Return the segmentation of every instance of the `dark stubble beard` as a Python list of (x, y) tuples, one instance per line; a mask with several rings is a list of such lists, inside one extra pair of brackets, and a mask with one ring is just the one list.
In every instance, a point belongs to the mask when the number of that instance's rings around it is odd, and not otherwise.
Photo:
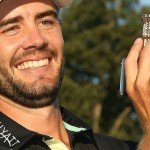
[(0, 65), (0, 94), (12, 101), (22, 106), (29, 108), (42, 108), (51, 105), (55, 100), (58, 94), (62, 82), (64, 69), (64, 59), (62, 59), (60, 68), (58, 68), (56, 78), (51, 81), (53, 84), (49, 83), (51, 84), (40, 85), (39, 87), (33, 88), (36, 86), (36, 82), (38, 82), (39, 81), (35, 81), (34, 83), (25, 83), (20, 80), (15, 78), (8, 70)]

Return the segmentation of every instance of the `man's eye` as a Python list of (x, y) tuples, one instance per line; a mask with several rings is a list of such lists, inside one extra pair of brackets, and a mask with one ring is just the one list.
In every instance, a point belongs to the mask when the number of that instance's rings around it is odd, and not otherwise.
[(20, 26), (13, 26), (9, 27), (3, 30), (2, 33), (8, 34), (12, 35), (17, 33), (20, 28), (18, 27)]
[(42, 20), (40, 23), (40, 25), (52, 26), (56, 23), (54, 21), (50, 20)]
[(42, 19), (44, 20), (40, 20), (38, 23), (38, 27), (39, 26), (43, 28), (50, 29), (57, 27), (57, 25), (59, 22), (57, 20), (53, 19)]

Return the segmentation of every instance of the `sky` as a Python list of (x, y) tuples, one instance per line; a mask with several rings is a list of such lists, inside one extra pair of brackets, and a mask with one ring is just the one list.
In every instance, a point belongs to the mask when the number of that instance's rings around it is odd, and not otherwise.
[(140, 4), (143, 5), (149, 5), (150, 7), (150, 0), (139, 0)]

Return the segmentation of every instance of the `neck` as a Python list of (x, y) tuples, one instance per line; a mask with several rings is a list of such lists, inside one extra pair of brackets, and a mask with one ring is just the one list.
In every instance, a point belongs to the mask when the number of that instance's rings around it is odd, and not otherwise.
[(0, 111), (15, 121), (29, 130), (45, 135), (54, 137), (54, 138), (63, 142), (69, 147), (69, 140), (67, 132), (65, 128), (64, 127), (61, 114), (59, 107), (58, 101), (57, 100), (51, 105), (47, 107), (37, 109), (33, 109), (27, 108), (21, 106), (5, 100), (1, 99), (0, 100)]

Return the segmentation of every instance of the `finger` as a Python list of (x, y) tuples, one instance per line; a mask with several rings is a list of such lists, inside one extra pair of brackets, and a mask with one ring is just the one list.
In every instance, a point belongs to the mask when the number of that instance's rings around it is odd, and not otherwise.
[(138, 60), (141, 49), (142, 51), (143, 45), (143, 40), (140, 38), (138, 38), (135, 42), (131, 48), (131, 49), (125, 61), (125, 70), (126, 80), (126, 84), (127, 92), (133, 92), (134, 88), (134, 84), (138, 73)]
[(150, 74), (150, 42), (148, 42), (144, 48), (142, 50), (139, 57), (138, 68), (138, 73), (136, 81), (136, 89), (137, 89), (139, 94), (140, 94), (141, 99), (143, 99), (143, 103), (145, 103), (145, 107), (149, 107), (150, 103), (149, 100), (150, 94), (149, 92), (150, 88), (149, 84)]
[[(138, 111), (139, 110), (143, 108), (143, 104), (139, 95), (135, 88), (135, 83), (138, 72), (138, 64), (137, 64), (140, 52), (142, 50), (143, 46), (143, 40), (140, 38), (138, 38), (134, 43), (130, 50), (125, 62), (125, 67), (126, 83), (126, 90), (128, 95), (132, 100)], [(143, 112), (144, 112), (144, 110), (140, 110)]]
[[(135, 107), (141, 116), (143, 113), (143, 118), (148, 117), (149, 117), (149, 115), (148, 111), (149, 111), (147, 107), (147, 102), (143, 101), (143, 97), (141, 93), (142, 90), (138, 90), (143, 86), (141, 78), (142, 80), (143, 77), (141, 73), (140, 77), (141, 79), (137, 82), (137, 78), (139, 78), (139, 73), (141, 68), (141, 71), (143, 68), (145, 69), (147, 70), (148, 66), (147, 68), (148, 65), (146, 65), (146, 68), (145, 68), (144, 67), (145, 62), (144, 58), (145, 58), (147, 54), (148, 56), (146, 57), (150, 56), (146, 53), (145, 52), (147, 48), (147, 46), (143, 48), (143, 40), (138, 38), (132, 47), (127, 58), (126, 63), (126, 70), (127, 90), (128, 95), (131, 97), (135, 106)], [(148, 62), (148, 59), (146, 59), (146, 62)], [(140, 57), (142, 56), (140, 55), (144, 56), (141, 58)], [(141, 54), (142, 52), (143, 54)], [(142, 59), (140, 60), (138, 59)], [(143, 91), (142, 93), (144, 93)], [(142, 62), (139, 62), (140, 61)], [(140, 64), (141, 63), (143, 64)], [(143, 71), (142, 72), (143, 74)]]
[(140, 54), (141, 51), (143, 47), (143, 40), (140, 38), (138, 38), (135, 42), (130, 51), (126, 59), (125, 64), (126, 83), (127, 92), (130, 97), (132, 98), (134, 106), (135, 106), (135, 108), (139, 114), (142, 118), (143, 120), (145, 120), (143, 119), (147, 117), (147, 110), (145, 110), (145, 105), (141, 99), (140, 95), (139, 95), (138, 91), (136, 91), (135, 87), (135, 83), (138, 73), (139, 69), (138, 71), (138, 61)]
[(128, 59), (132, 58), (133, 61), (133, 58), (136, 62), (138, 60), (139, 54), (143, 47), (143, 39), (141, 38), (137, 38), (134, 43), (129, 52), (127, 58), (130, 58)]
[(144, 85), (145, 82), (149, 84), (148, 81), (149, 83), (150, 73), (150, 40), (142, 50), (140, 53), (138, 65), (139, 68), (138, 75), (139, 80), (143, 82)]

